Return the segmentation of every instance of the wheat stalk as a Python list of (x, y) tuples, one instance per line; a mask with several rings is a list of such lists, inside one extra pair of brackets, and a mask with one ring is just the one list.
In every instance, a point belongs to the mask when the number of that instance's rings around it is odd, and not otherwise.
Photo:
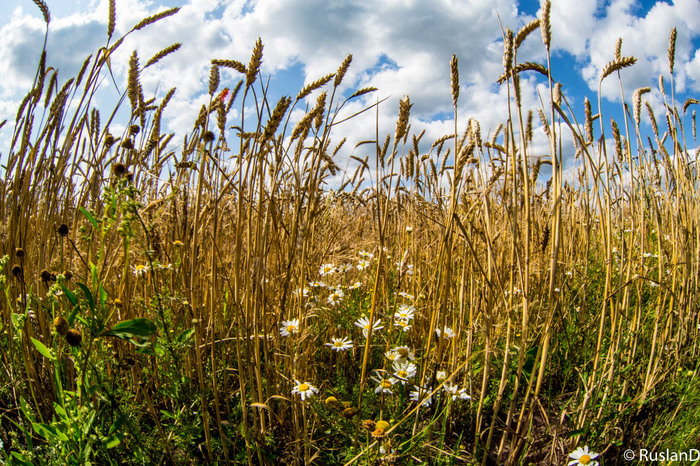
[(158, 52), (151, 58), (149, 59), (144, 67), (144, 69), (159, 62), (164, 57), (176, 51), (181, 47), (182, 43), (175, 43)]
[(673, 75), (674, 71), (675, 55), (676, 43), (677, 33), (677, 29), (674, 27), (671, 31), (669, 40), (668, 51), (668, 57), (670, 74)]
[(139, 30), (162, 19), (173, 15), (177, 13), (180, 9), (180, 7), (176, 7), (169, 9), (148, 17), (142, 20), (133, 27), (132, 30)]
[(352, 61), (352, 54), (348, 54), (339, 67), (335, 74), (334, 84), (334, 88), (337, 88), (341, 83)]
[(116, 0), (109, 0), (108, 11), (108, 28), (107, 30), (108, 34), (108, 38), (111, 38), (113, 34), (115, 29), (116, 19), (116, 9), (115, 4)]
[(600, 81), (602, 81), (611, 74), (615, 72), (631, 66), (637, 61), (635, 57), (629, 56), (627, 57), (623, 57), (614, 60), (608, 63), (604, 68), (601, 76)]
[(451, 88), (453, 107), (456, 109), (459, 96), (459, 78), (458, 61), (457, 56), (453, 54), (450, 63), (450, 78)]
[(534, 19), (520, 29), (515, 36), (514, 41), (514, 48), (517, 52), (517, 50), (525, 39), (526, 39), (529, 34), (540, 27), (540, 19)]
[(255, 82), (258, 73), (262, 62), (263, 50), (263, 46), (262, 42), (259, 37), (256, 41), (250, 61), (246, 71), (246, 90)]
[(641, 88), (637, 88), (633, 93), (632, 99), (633, 101), (633, 109), (634, 119), (637, 125), (641, 124), (640, 123), (641, 107), (641, 96), (646, 93), (650, 92), (650, 87), (645, 87)]
[(551, 25), (550, 21), (551, 5), (551, 0), (545, 0), (545, 1), (542, 7), (542, 16), (540, 20), (540, 26), (543, 42), (548, 52), (550, 48), (551, 38)]
[(45, 1), (43, 0), (32, 0), (35, 4), (40, 10), (43, 16), (45, 23), (48, 25), (50, 21), (50, 11)]

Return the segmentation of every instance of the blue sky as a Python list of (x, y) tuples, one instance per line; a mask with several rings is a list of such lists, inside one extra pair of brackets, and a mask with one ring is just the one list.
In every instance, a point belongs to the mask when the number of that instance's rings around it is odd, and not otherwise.
[[(483, 0), (381, 0), (226, 0), (117, 0), (117, 38), (144, 17), (173, 6), (183, 6), (178, 14), (130, 36), (113, 59), (113, 70), (120, 89), (124, 90), (129, 56), (135, 48), (143, 65), (156, 52), (175, 42), (184, 43), (180, 50), (141, 74), (145, 95), (161, 98), (171, 86), (178, 89), (164, 115), (168, 128), (181, 138), (190, 127), (206, 97), (211, 58), (231, 58), (247, 63), (255, 40), (260, 36), (265, 46), (262, 73), (271, 78), (272, 102), (284, 94), (294, 96), (302, 85), (334, 71), (350, 52), (355, 59), (343, 83), (346, 94), (362, 87), (375, 86), (378, 92), (347, 107), (350, 114), (380, 98), (389, 97), (379, 108), (380, 134), (393, 133), (400, 98), (407, 93), (413, 102), (411, 126), (416, 134), (425, 128), (428, 143), (453, 131), (448, 62), (453, 53), (459, 57), (461, 89), (458, 119), (465, 124), (470, 117), (479, 120), (485, 135), (505, 120), (506, 90), (494, 83), (502, 71), (502, 42), (499, 22), (516, 32), (539, 13), (539, 1)], [(661, 110), (657, 76), (664, 73), (668, 85), (667, 45), (671, 28), (678, 29), (676, 60), (676, 89), (680, 101), (700, 95), (700, 1), (552, 0), (553, 76), (563, 83), (563, 92), (581, 119), (584, 95), (595, 103), (599, 73), (613, 57), (617, 37), (623, 37), (622, 55), (634, 55), (639, 62), (621, 73), (627, 99), (637, 87), (650, 86), (653, 92), (645, 95), (654, 108)], [(4, 159), (17, 105), (31, 85), (43, 42), (44, 24), (39, 11), (31, 0), (5, 0), (0, 15), (0, 66), (4, 71), (0, 86), (0, 119), (9, 122), (0, 132), (0, 149)], [(48, 64), (58, 69), (61, 83), (76, 73), (87, 56), (106, 43), (107, 0), (47, 0), (52, 17), (49, 35)], [(336, 139), (348, 136), (347, 148), (374, 135), (375, 116), (373, 112), (337, 127)], [(519, 61), (544, 61), (544, 50), (539, 33), (531, 34), (519, 51)], [(606, 115), (619, 114), (620, 98), (617, 80), (607, 79), (603, 88)], [(542, 90), (542, 81), (530, 74), (523, 82), (523, 100), (528, 108), (539, 109), (538, 87)], [(110, 112), (119, 96), (108, 78), (104, 80), (95, 104)], [(239, 77), (225, 71), (221, 86), (233, 86)], [(543, 131), (536, 138), (546, 148)], [(297, 109), (295, 118), (303, 116), (303, 109)]]

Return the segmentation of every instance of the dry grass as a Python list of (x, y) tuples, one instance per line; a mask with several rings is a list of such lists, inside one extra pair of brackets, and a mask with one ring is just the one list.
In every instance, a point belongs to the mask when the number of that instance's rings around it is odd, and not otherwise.
[[(58, 90), (55, 75), (42, 56), (35, 84), (18, 109), (4, 179), (0, 185), (2, 230), (2, 370), (7, 376), (0, 387), (0, 436), (8, 463), (62, 463), (87, 458), (96, 463), (393, 464), (564, 464), (576, 446), (589, 445), (612, 463), (625, 448), (663, 446), (681, 438), (672, 429), (682, 424), (681, 410), (694, 398), (686, 391), (697, 371), (699, 250), (695, 112), (690, 133), (669, 95), (663, 135), (650, 104), (644, 101), (654, 133), (647, 137), (641, 126), (644, 87), (632, 93), (633, 117), (610, 125), (615, 154), (606, 154), (605, 116), (587, 101), (580, 126), (546, 64), (517, 62), (517, 47), (539, 26), (548, 52), (551, 32), (546, 1), (544, 15), (515, 34), (506, 29), (502, 83), (514, 98), (501, 126), (483, 139), (479, 121), (457, 122), (459, 79), (457, 56), (449, 64), (455, 131), (428, 145), (411, 132), (409, 96), (400, 101), (395, 132), (357, 145), (355, 153), (373, 147), (375, 159), (354, 155), (357, 171), (343, 174), (339, 155), (344, 142), (331, 134), (344, 103), (376, 89), (360, 89), (346, 98), (336, 92), (352, 61), (350, 54), (336, 70), (272, 105), (257, 78), (263, 58), (263, 41), (255, 42), (248, 67), (235, 60), (213, 59), (208, 88), (210, 98), (187, 135), (162, 134), (161, 120), (176, 90), (159, 100), (144, 95), (138, 77), (149, 66), (179, 49), (179, 43), (162, 50), (141, 68), (135, 50), (130, 61), (127, 91), (132, 110), (124, 134), (112, 135), (113, 115), (88, 106), (109, 57), (124, 37), (87, 59), (79, 76)], [(533, 110), (520, 105), (518, 76), (528, 69), (547, 77), (551, 93), (538, 115), (549, 139), (549, 154), (542, 156), (532, 146)], [(575, 140), (577, 181), (563, 178), (563, 138)], [(243, 77), (234, 90), (219, 91), (219, 67), (235, 68)], [(634, 57), (622, 57), (619, 53), (601, 73), (601, 82), (635, 63)], [(291, 111), (308, 96), (314, 103), (292, 127)], [(130, 33), (178, 12), (172, 9), (142, 20)], [(542, 165), (552, 166), (552, 175), (543, 188), (538, 182)], [(353, 341), (351, 349), (333, 351), (333, 339)], [(342, 173), (342, 189), (329, 190), (329, 177)], [(264, 102), (252, 115), (247, 104), (255, 96)], [(115, 2), (110, 2), (109, 37), (114, 31)], [(239, 105), (239, 118), (229, 121), (232, 105)], [(173, 137), (184, 141), (179, 149), (169, 147)], [(46, 118), (38, 118), (43, 93)]]

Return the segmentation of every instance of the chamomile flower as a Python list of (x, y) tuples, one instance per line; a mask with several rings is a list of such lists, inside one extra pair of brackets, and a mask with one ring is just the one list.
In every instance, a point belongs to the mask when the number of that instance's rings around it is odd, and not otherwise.
[(311, 282), (307, 285), (313, 288), (324, 288), (328, 286), (327, 284), (321, 281), (313, 281)]
[(386, 357), (392, 363), (400, 361), (400, 356), (398, 352), (394, 351), (388, 351), (384, 353)]
[(135, 276), (137, 277), (141, 277), (145, 275), (149, 270), (149, 266), (142, 264), (137, 264), (139, 265), (134, 265), (132, 266), (132, 270)]
[(450, 339), (455, 338), (456, 334), (452, 328), (448, 327), (444, 327), (444, 329), (442, 330), (438, 328), (435, 329), (436, 335), (437, 333), (438, 338), (442, 337), (444, 335), (445, 338)]
[(361, 251), (357, 254), (361, 257), (365, 259), (370, 260), (374, 258), (374, 255), (368, 252), (364, 251)]
[(402, 363), (396, 363), (396, 361), (393, 365), (394, 374), (403, 386), (408, 381), (406, 380), (415, 376), (417, 369), (416, 365), (408, 362)]
[(399, 346), (392, 349), (391, 352), (395, 352), (398, 356), (397, 355), (396, 361), (401, 363), (406, 362), (409, 360), (414, 361), (415, 359), (415, 355), (413, 351), (407, 346)]
[(364, 270), (369, 267), (370, 264), (368, 260), (364, 259), (362, 259), (358, 262), (357, 269), (361, 271)]
[(398, 295), (403, 298), (411, 301), (414, 300), (414, 296), (411, 294), (404, 292), (399, 292)]
[(408, 332), (411, 328), (411, 326), (410, 321), (402, 319), (398, 319), (395, 321), (395, 325), (403, 330), (403, 332)]
[(582, 465), (591, 466), (598, 466), (598, 462), (593, 460), (599, 456), (599, 454), (589, 450), (588, 446), (582, 447), (584, 448), (579, 447), (572, 453), (568, 456), (573, 459), (568, 464), (568, 466)]
[(354, 347), (352, 341), (346, 337), (344, 338), (331, 338), (331, 342), (325, 344), (333, 350), (339, 352), (348, 350)]
[(332, 306), (336, 306), (344, 296), (344, 292), (339, 288), (334, 288), (331, 292), (331, 293), (327, 298), (327, 303), (331, 305)]
[(378, 384), (375, 390), (375, 393), (393, 394), (391, 387), (396, 383), (396, 379), (392, 377), (388, 378), (384, 377), (370, 378)]
[(348, 287), (351, 290), (357, 289), (361, 287), (362, 285), (363, 284), (359, 281), (356, 281), (356, 282)]
[(318, 393), (318, 389), (314, 387), (310, 384), (306, 382), (302, 383), (295, 379), (296, 386), (292, 390), (292, 395), (296, 394), (300, 395), (302, 401), (303, 401), (317, 393)]
[(448, 394), (452, 396), (453, 401), (458, 398), (462, 400), (468, 400), (472, 398), (466, 392), (466, 388), (460, 389), (458, 385), (454, 385), (448, 382), (443, 385), (443, 391)]
[(414, 385), (414, 390), (409, 393), (409, 397), (411, 401), (420, 402), (422, 406), (426, 407), (432, 404), (433, 400), (432, 397), (427, 396), (430, 391), (428, 390)]
[(333, 273), (336, 272), (336, 267), (332, 264), (327, 263), (329, 264), (324, 264), (320, 267), (319, 272), (320, 276), (325, 276)]
[[(370, 320), (366, 317), (362, 317), (355, 322), (356, 326), (362, 329), (363, 335), (367, 339), (370, 327)], [(372, 325), (372, 331), (375, 332), (379, 330), (385, 328), (380, 325), (382, 319), (377, 319)]]
[(351, 264), (344, 264), (342, 265), (341, 265), (336, 269), (340, 272), (348, 272), (353, 269)]
[(436, 376), (436, 380), (439, 382), (441, 382), (447, 378), (447, 374), (446, 371), (437, 371)]
[(413, 306), (405, 304), (401, 304), (395, 313), (395, 319), (412, 320), (415, 316), (415, 309)]
[(299, 332), (299, 319), (293, 319), (289, 321), (284, 321), (281, 323), (280, 332), (282, 336), (286, 337), (290, 336)]

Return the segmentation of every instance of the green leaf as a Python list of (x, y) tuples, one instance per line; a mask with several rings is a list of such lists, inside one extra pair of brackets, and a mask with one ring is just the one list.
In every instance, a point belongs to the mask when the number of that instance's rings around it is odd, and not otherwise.
[(99, 230), (99, 226), (98, 222), (93, 215), (88, 212), (85, 208), (81, 207), (79, 207), (79, 211), (83, 214), (92, 225), (95, 230)]
[(104, 333), (104, 335), (111, 336), (127, 340), (136, 345), (142, 347), (147, 345), (150, 338), (153, 335), (157, 329), (156, 325), (150, 320), (145, 318), (139, 318), (121, 322), (114, 326), (111, 331)]
[(86, 298), (87, 299), (91, 310), (94, 310), (94, 298), (91, 292), (85, 284), (81, 283), (77, 283), (77, 285), (83, 292)]
[(121, 442), (120, 438), (115, 434), (104, 440), (105, 441), (105, 445), (107, 449), (110, 449), (115, 447), (119, 445)]
[(193, 328), (186, 330), (179, 335), (176, 339), (177, 343), (183, 343), (190, 339), (194, 333), (194, 328)]
[(62, 432), (58, 430), (53, 426), (39, 423), (33, 423), (33, 427), (36, 433), (48, 440), (53, 440), (57, 439), (61, 441), (68, 441), (68, 437)]
[(76, 306), (78, 303), (78, 299), (76, 295), (70, 290), (65, 286), (61, 283), (61, 287), (64, 294), (72, 306)]
[(41, 354), (45, 357), (51, 361), (54, 361), (55, 359), (53, 355), (49, 349), (43, 344), (39, 341), (32, 337), (30, 337), (31, 340), (34, 345)]

